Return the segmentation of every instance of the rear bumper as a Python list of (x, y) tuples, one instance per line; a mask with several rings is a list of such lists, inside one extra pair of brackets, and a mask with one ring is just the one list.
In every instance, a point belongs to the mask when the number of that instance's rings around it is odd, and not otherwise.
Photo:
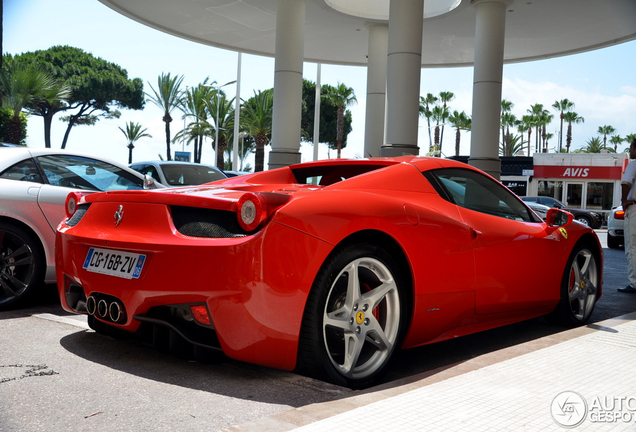
[[(93, 315), (96, 319), (110, 326), (131, 332), (139, 332), (142, 322), (172, 328), (194, 344), (212, 348), (221, 348), (227, 356), (243, 361), (289, 370), (295, 367), (300, 326), (307, 296), (320, 265), (331, 250), (331, 245), (316, 238), (276, 223), (270, 223), (256, 235), (237, 239), (195, 239), (182, 236), (161, 240), (126, 242), (94, 238), (80, 229), (81, 224), (74, 228), (61, 228), (56, 240), (57, 276), (60, 297), (63, 308), (70, 312), (87, 313), (86, 300), (90, 296), (110, 302), (119, 301), (125, 310), (125, 320), (114, 322), (107, 316)], [(126, 279), (90, 272), (81, 268), (90, 246), (146, 254), (147, 259), (139, 279)], [(190, 326), (166, 312), (171, 306), (205, 304), (212, 320), (210, 327)]]

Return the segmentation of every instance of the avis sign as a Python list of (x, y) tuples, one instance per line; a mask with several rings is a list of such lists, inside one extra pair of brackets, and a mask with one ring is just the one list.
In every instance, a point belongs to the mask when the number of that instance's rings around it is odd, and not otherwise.
[(587, 167), (565, 166), (539, 166), (535, 165), (534, 170), (535, 178), (547, 178), (570, 179), (596, 179), (617, 180), (621, 180), (622, 168), (619, 166), (609, 167), (597, 166)]
[(566, 178), (570, 177), (577, 178), (587, 178), (589, 174), (590, 168), (566, 168), (562, 176), (562, 177)]

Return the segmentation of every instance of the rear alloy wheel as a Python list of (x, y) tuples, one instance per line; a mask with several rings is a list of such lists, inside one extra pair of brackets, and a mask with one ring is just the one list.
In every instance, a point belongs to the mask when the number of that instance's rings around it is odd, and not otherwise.
[(591, 225), (591, 221), (588, 217), (578, 215), (580, 216), (575, 216), (577, 217), (574, 219), (588, 227)]
[(561, 301), (551, 316), (562, 324), (570, 326), (579, 326), (585, 324), (591, 316), (598, 297), (600, 282), (600, 271), (599, 264), (593, 251), (585, 245), (575, 248), (567, 264), (561, 284)]
[(407, 312), (405, 306), (406, 300), (399, 269), (389, 254), (383, 250), (370, 245), (353, 245), (341, 251), (328, 261), (319, 274), (312, 288), (305, 313), (301, 338), (300, 360), (304, 368), (310, 375), (354, 388), (368, 387), (386, 372), (394, 352), (398, 350), (406, 325)]
[(23, 230), (10, 224), (0, 223), (0, 311), (28, 297), (42, 280), (42, 256), (35, 241)]

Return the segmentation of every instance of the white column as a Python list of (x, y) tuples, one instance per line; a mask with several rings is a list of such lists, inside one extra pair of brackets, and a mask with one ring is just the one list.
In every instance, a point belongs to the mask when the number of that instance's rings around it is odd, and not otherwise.
[(424, 0), (391, 0), (390, 7), (388, 45), (387, 82), (387, 109), (386, 140), (381, 150), (382, 156), (400, 156), (404, 154), (418, 154), (417, 140), (418, 130), (420, 81)]
[(272, 136), (272, 149), (269, 155), (269, 169), (277, 168), (300, 162), (300, 144), (302, 93), (302, 81), (304, 46), (304, 25), (306, 4), (304, 0), (278, 0), (276, 27), (276, 41)]
[(386, 96), (387, 78), (388, 32), (388, 26), (380, 24), (370, 24), (366, 26), (369, 28), (367, 79), (367, 94), (365, 126), (364, 157), (376, 157), (381, 155), (381, 148), (384, 143), (385, 131)]
[(483, 170), (495, 178), (500, 179), (501, 168), (499, 156), (499, 136), (504, 50), (506, 10), (513, 0), (472, 0), (472, 4), (476, 9), (475, 47), (472, 116), (471, 145), (469, 164)]

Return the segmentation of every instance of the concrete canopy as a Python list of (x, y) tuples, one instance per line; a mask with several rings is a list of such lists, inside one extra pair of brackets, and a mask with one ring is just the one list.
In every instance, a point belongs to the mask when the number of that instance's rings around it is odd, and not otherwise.
[[(507, 9), (505, 30), (506, 36), (504, 58), (505, 63), (528, 61), (582, 52), (636, 39), (636, 0), (515, 0)], [(275, 48), (277, 0), (99, 0), (105, 5), (134, 20), (167, 33), (196, 42), (225, 49), (273, 57)], [(388, 23), (389, 0), (306, 0), (304, 57), (307, 62), (363, 66), (367, 64), (369, 38), (365, 27), (373, 23)], [(475, 27), (476, 13), (469, 0), (426, 0), (423, 20), (422, 67), (471, 66), (474, 61)]]
[(366, 125), (378, 125), (376, 130), (365, 129), (364, 156), (394, 156), (420, 153), (417, 143), (420, 101), (419, 96), (421, 67), (474, 66), (470, 164), (498, 178), (500, 173), (498, 150), (503, 64), (528, 61), (583, 52), (636, 39), (636, 0), (99, 0), (104, 4), (130, 18), (164, 32), (199, 43), (235, 51), (275, 57), (275, 91), (269, 167), (276, 168), (299, 162), (301, 94), (303, 61), (368, 67)]

